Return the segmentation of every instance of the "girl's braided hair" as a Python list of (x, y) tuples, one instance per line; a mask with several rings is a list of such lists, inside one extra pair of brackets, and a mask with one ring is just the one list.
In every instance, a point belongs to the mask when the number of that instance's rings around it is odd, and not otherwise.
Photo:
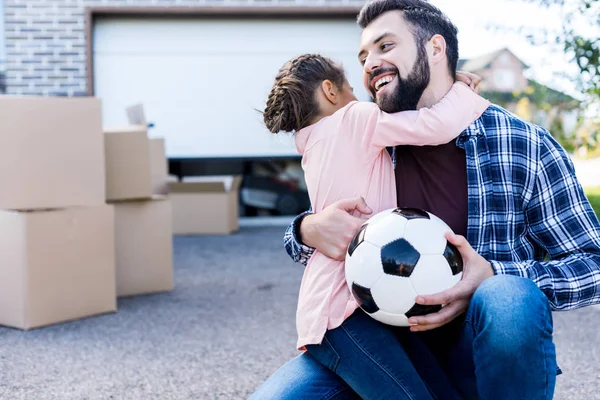
[(316, 54), (304, 54), (288, 61), (282, 66), (277, 75), (273, 86), (269, 94), (266, 107), (263, 113), (264, 122), (270, 133), (277, 133), (282, 131), (289, 132), (297, 131), (309, 125), (314, 118), (319, 112), (315, 94), (316, 90), (324, 80), (329, 80), (339, 88), (343, 87), (345, 80), (344, 70), (329, 58)]

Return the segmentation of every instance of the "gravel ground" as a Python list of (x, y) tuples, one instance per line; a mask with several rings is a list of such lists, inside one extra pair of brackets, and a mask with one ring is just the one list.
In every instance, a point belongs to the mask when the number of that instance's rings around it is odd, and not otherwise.
[[(301, 270), (290, 261), (282, 248), (282, 227), (245, 228), (235, 235), (223, 237), (175, 237), (175, 265), (176, 289), (170, 293), (121, 299), (117, 313), (56, 325), (27, 332), (0, 327), (0, 399), (64, 400), (77, 399), (244, 399), (279, 366), (296, 354), (294, 318), (296, 299)], [(554, 314), (559, 363), (565, 372), (558, 380), (556, 399), (583, 400), (600, 399), (600, 310), (591, 307), (578, 311)]]

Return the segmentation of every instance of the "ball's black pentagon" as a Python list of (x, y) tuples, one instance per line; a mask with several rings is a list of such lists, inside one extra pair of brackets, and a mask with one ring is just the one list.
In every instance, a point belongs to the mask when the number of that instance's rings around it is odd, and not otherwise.
[(456, 247), (450, 243), (447, 243), (446, 247), (443, 254), (444, 257), (447, 261), (452, 271), (452, 275), (456, 275), (463, 271), (463, 262), (462, 257), (460, 253)]
[(348, 256), (352, 256), (357, 247), (364, 241), (365, 233), (368, 224), (364, 224), (356, 234), (353, 239), (350, 243), (348, 247)]
[(405, 239), (401, 238), (387, 244), (381, 248), (381, 260), (384, 272), (389, 275), (404, 277), (410, 277), (416, 265), (420, 258), (420, 255), (416, 249)]
[(370, 289), (364, 287), (357, 284), (353, 282), (352, 287), (352, 292), (355, 298), (362, 309), (368, 313), (372, 314), (380, 310), (375, 302), (372, 295)]
[(397, 214), (402, 216), (408, 220), (415, 219), (430, 219), (430, 217), (428, 213), (423, 210), (415, 208), (397, 208), (391, 213), (396, 214)]
[(437, 312), (441, 310), (441, 305), (427, 305), (415, 304), (409, 311), (404, 314), (408, 318), (415, 316), (425, 315), (428, 314)]

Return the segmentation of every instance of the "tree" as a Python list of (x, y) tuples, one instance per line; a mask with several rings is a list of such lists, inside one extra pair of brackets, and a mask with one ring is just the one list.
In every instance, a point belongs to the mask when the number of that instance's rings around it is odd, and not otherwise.
[(519, 0), (531, 3), (537, 3), (545, 7), (559, 7), (564, 15), (561, 32), (528, 32), (529, 40), (536, 44), (542, 43), (553, 43), (563, 47), (566, 55), (579, 67), (580, 75), (574, 78), (582, 92), (588, 94), (596, 101), (600, 100), (600, 0)]

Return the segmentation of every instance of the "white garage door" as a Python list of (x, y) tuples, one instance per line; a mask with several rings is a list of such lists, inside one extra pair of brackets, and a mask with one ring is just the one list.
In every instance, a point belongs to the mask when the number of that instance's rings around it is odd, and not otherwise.
[(257, 110), (263, 110), (267, 96), (277, 70), (289, 58), (306, 52), (317, 52), (329, 56), (343, 64), (359, 99), (367, 100), (368, 96), (361, 83), (361, 70), (357, 58), (360, 30), (353, 19), (344, 20), (234, 19), (98, 19), (94, 27), (94, 92), (103, 102), (103, 117), (105, 126), (121, 125), (127, 123), (125, 107), (143, 102), (148, 120), (156, 124), (150, 135), (166, 138), (168, 157), (229, 157), (284, 156), (297, 154), (291, 136), (271, 135), (263, 125), (261, 116)]

